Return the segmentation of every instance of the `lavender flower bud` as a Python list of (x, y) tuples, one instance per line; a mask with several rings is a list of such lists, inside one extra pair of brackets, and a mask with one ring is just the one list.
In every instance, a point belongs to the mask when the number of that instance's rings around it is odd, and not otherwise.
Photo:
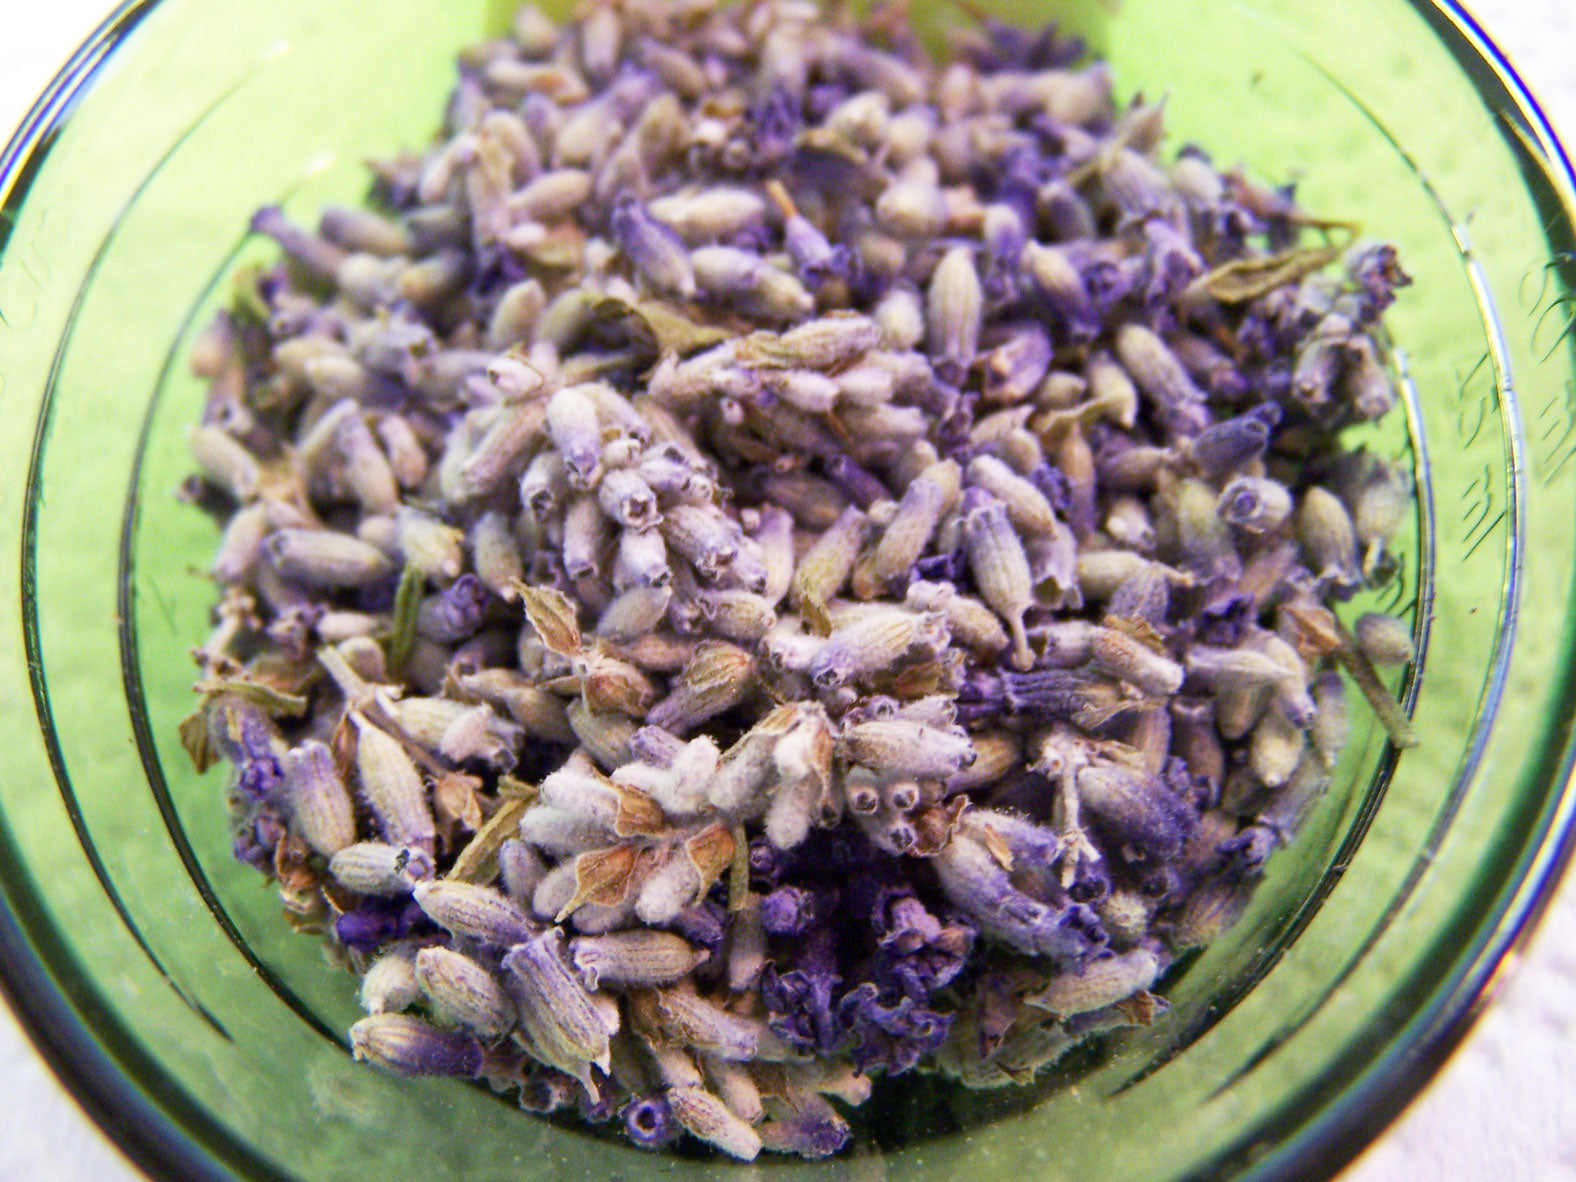
[(1078, 267), (1067, 252), (1060, 248), (1029, 241), (1025, 246), (1021, 255), (1023, 271), (1033, 290), (1050, 309), (1065, 338), (1076, 344), (1093, 341), (1100, 333), (1101, 321)]
[(637, 585), (628, 589), (614, 599), (599, 617), (595, 630), (598, 635), (616, 641), (632, 640), (655, 629), (666, 616), (672, 597), (671, 586), (654, 587)]
[(1334, 770), (1339, 754), (1346, 744), (1349, 732), (1349, 720), (1344, 685), (1338, 672), (1328, 671), (1314, 680), (1311, 690), (1315, 706), (1315, 713), (1309, 728), (1309, 739), (1325, 771), (1330, 772)]
[(735, 525), (719, 513), (691, 505), (675, 505), (662, 516), (659, 527), (669, 546), (693, 565), (702, 578), (715, 582), (738, 555), (741, 537)]
[(386, 841), (392, 846), (420, 848), (430, 853), (434, 848), (435, 828), (425, 789), (420, 774), (398, 741), (356, 713), (351, 716), (357, 731), (356, 760), (359, 786), (376, 819), (379, 830)]
[(977, 356), (983, 306), (983, 292), (970, 249), (961, 246), (949, 249), (935, 269), (926, 296), (927, 337), (931, 356), (938, 366), (938, 371), (949, 380), (956, 380), (964, 374)]
[(930, 465), (908, 486), (893, 518), (887, 525), (875, 552), (875, 575), (883, 583), (890, 583), (905, 576), (930, 543), (941, 517), (958, 499), (962, 473), (955, 461), (945, 460)]
[(897, 608), (863, 615), (855, 622), (835, 630), (810, 661), (807, 671), (816, 685), (824, 689), (834, 689), (853, 680), (890, 669), (902, 655), (922, 639), (926, 621), (923, 616)]
[(1249, 766), (1262, 784), (1272, 789), (1284, 783), (1302, 758), (1304, 747), (1304, 735), (1302, 729), (1292, 723), (1279, 710), (1267, 710), (1259, 719), (1250, 736), (1249, 747)]
[(721, 713), (747, 698), (754, 689), (755, 679), (754, 660), (748, 652), (725, 642), (708, 641), (703, 643), (675, 680), (668, 697), (651, 709), (646, 718), (650, 724), (681, 734), (708, 718)]
[(896, 284), (888, 288), (876, 306), (873, 315), (881, 331), (881, 342), (884, 347), (896, 350), (914, 349), (925, 337), (926, 322), (921, 299), (913, 288), (903, 284)]
[(661, 931), (632, 930), (597, 936), (584, 936), (571, 941), (571, 961), (589, 989), (595, 990), (607, 985), (618, 987), (646, 987), (670, 984), (681, 979), (709, 958), (709, 952), (694, 948), (678, 935)]
[(1251, 413), (1216, 423), (1204, 429), (1191, 442), (1190, 455), (1208, 477), (1216, 477), (1242, 468), (1262, 455), (1268, 443), (1272, 426), (1261, 417)]
[(846, 729), (839, 740), (839, 752), (846, 761), (862, 764), (879, 773), (907, 775), (922, 779), (946, 779), (974, 763), (975, 753), (967, 735), (904, 720), (866, 722)]
[(1251, 533), (1260, 534), (1274, 529), (1289, 516), (1292, 508), (1291, 495), (1284, 485), (1270, 479), (1240, 476), (1225, 487), (1218, 500), (1216, 510), (1221, 519)]
[(681, 1131), (665, 1097), (658, 1094), (649, 1094), (632, 1099), (622, 1112), (626, 1130), (631, 1140), (638, 1146), (648, 1149), (660, 1148), (675, 1139)]
[(420, 883), (414, 889), (415, 902), (432, 921), (453, 934), (499, 947), (509, 947), (532, 937), (538, 929), (532, 919), (500, 892), (491, 888), (457, 881), (436, 880)]
[(393, 565), (382, 551), (352, 536), (327, 529), (292, 529), (275, 530), (263, 545), (264, 552), (273, 565), (286, 579), (325, 589), (363, 586), (386, 578), (393, 573)]
[(1361, 583), (1357, 557), (1355, 532), (1348, 513), (1337, 497), (1321, 486), (1313, 486), (1304, 492), (1296, 517), (1297, 536), (1302, 547), (1305, 561), (1316, 577), (1342, 592), (1353, 590)]
[(645, 991), (634, 998), (634, 1005), (644, 1019), (681, 1044), (731, 1062), (749, 1062), (759, 1058), (767, 1060), (784, 1058), (787, 1050), (761, 1020), (738, 1015), (715, 1004), (682, 985), (675, 988)]
[(470, 957), (443, 947), (429, 947), (417, 952), (415, 959), (415, 977), (422, 991), (442, 1015), (455, 1024), (465, 1027), (481, 1038), (496, 1039), (508, 1033), (516, 1024), (515, 1006), (493, 974)]
[(521, 505), (540, 523), (551, 519), (568, 497), (568, 484), (563, 454), (555, 450), (543, 450), (531, 460), (519, 482), (519, 494)]
[(355, 1059), (373, 1062), (400, 1075), (476, 1076), (481, 1069), (482, 1051), (475, 1039), (455, 1033), (440, 1031), (418, 1018), (399, 1013), (381, 1013), (361, 1019), (351, 1027), (350, 1035)]
[(761, 1139), (750, 1125), (733, 1114), (721, 1100), (699, 1087), (675, 1087), (668, 1094), (668, 1102), (674, 1119), (695, 1137), (717, 1147), (736, 1159), (752, 1162), (762, 1147)]
[(1156, 859), (1165, 860), (1178, 856), (1192, 823), (1192, 814), (1160, 780), (1111, 764), (1094, 764), (1079, 770), (1076, 776), (1078, 796), (1083, 807), (1135, 848)]
[(1077, 970), (1054, 977), (1046, 987), (1024, 998), (1029, 1005), (1066, 1017), (1101, 1009), (1152, 985), (1165, 963), (1157, 950), (1149, 946), (1140, 946), (1124, 953), (1093, 959)]
[(563, 935), (555, 928), (518, 942), (503, 959), (505, 983), (518, 1008), (521, 1027), (528, 1036), (533, 1052), (546, 1063), (582, 1080), (589, 1089), (593, 1084), (590, 1069), (593, 1065), (607, 1072), (610, 1065), (609, 1037), (617, 1031), (616, 1010), (610, 1019), (598, 1007), (570, 970), (562, 955)]
[(334, 854), (329, 863), (329, 874), (346, 890), (362, 895), (397, 896), (410, 894), (416, 883), (432, 878), (433, 866), (431, 855), (421, 848), (398, 847), (375, 842), (361, 842), (348, 845)]
[(680, 236), (654, 218), (646, 207), (633, 198), (621, 198), (615, 205), (611, 217), (612, 232), (620, 248), (640, 275), (654, 288), (673, 293), (687, 299), (693, 296), (697, 289), (696, 276)]
[(1204, 395), (1195, 385), (1185, 369), (1159, 336), (1141, 325), (1127, 324), (1117, 331), (1116, 350), (1123, 366), (1152, 405), (1155, 414), (1168, 433), (1174, 436), (1193, 436), (1199, 434), (1208, 422)]
[(570, 485), (585, 490), (592, 486), (600, 470), (602, 450), (601, 427), (595, 401), (583, 386), (571, 386), (558, 390), (546, 403), (546, 430), (554, 446), (563, 457)]
[(280, 761), (284, 777), (288, 816), (294, 828), (312, 849), (326, 857), (331, 857), (355, 841), (356, 831), (353, 804), (328, 747), (317, 740), (309, 740), (284, 754)]
[(1413, 658), (1414, 648), (1411, 630), (1405, 623), (1395, 617), (1381, 613), (1369, 612), (1359, 617), (1352, 629), (1361, 651), (1370, 661), (1380, 665), (1404, 665)]
[(412, 943), (399, 943), (388, 947), (368, 969), (361, 982), (360, 1003), (368, 1015), (403, 1011), (416, 1003), (422, 996), (414, 968), (417, 949)]
[(1011, 527), (1005, 504), (993, 500), (967, 514), (964, 520), (964, 537), (974, 578), (984, 600), (1005, 621), (1012, 636), (1014, 666), (1026, 670), (1033, 665), (1034, 655), (1027, 638), (1023, 617), (1033, 601), (1032, 584), (1028, 562), (1021, 540)]
[[(545, 419), (546, 404), (538, 398), (514, 404), (501, 406), (494, 413), (484, 432), (468, 451), (462, 446), (456, 450), (457, 465), (447, 482), (442, 478), (448, 465), (448, 455), (440, 465), (440, 483), (447, 498), (463, 500), (481, 496), (492, 490), (510, 474), (515, 464), (541, 437)], [(451, 446), (459, 441), (451, 436)]]
[(702, 247), (690, 255), (695, 283), (713, 299), (734, 302), (743, 313), (757, 320), (778, 323), (792, 322), (810, 314), (814, 308), (814, 299), (797, 278), (748, 251), (732, 247)]

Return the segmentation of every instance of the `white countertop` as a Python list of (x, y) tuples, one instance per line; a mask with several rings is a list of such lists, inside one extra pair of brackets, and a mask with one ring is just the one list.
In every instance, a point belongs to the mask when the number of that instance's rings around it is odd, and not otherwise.
[[(1576, 885), (1573, 878), (1552, 905), (1528, 953), (1501, 996), (1441, 1073), (1395, 1125), (1342, 1176), (1341, 1182), (1410, 1182), (1443, 1178), (1453, 1182), (1576, 1182)], [(33, 1050), (7, 1009), (0, 1010), (0, 1181), (46, 1179), (57, 1182), (134, 1182), (141, 1177), (76, 1106)], [(1576, 6), (1567, 0), (1469, 0), (1469, 7), (1522, 73), (1566, 143), (1576, 147)], [(105, 0), (49, 0), (25, 8), (26, 16), (9, 20), (0, 44), (0, 134), (8, 134), (68, 55), (111, 7)]]

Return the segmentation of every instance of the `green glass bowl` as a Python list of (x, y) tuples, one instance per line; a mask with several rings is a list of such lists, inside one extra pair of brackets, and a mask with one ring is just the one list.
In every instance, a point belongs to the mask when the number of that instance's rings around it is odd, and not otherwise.
[[(0, 978), (32, 1035), (88, 1109), (138, 1162), (160, 1176), (342, 1179), (719, 1177), (743, 1167), (649, 1155), (520, 1113), (482, 1089), (451, 1081), (402, 1081), (351, 1062), (343, 1033), (356, 1014), (352, 979), (281, 922), (273, 893), (230, 857), (220, 773), (195, 776), (176, 739), (213, 590), (201, 573), (216, 538), (211, 522), (173, 496), (188, 466), (183, 439), (202, 397), (182, 358), (239, 263), (268, 252), (244, 233), (254, 206), (279, 200), (299, 217), (364, 192), (363, 158), (422, 142), (434, 125), (458, 46), (505, 27), (506, 0), (146, 0), (128, 4), (75, 56), (0, 162), (0, 751)], [(1374, 600), (1414, 620), (1421, 658), (1397, 684), (1424, 741), (1399, 759), (1364, 716), (1331, 791), (1293, 847), (1277, 856), (1243, 923), (1164, 983), (1174, 1010), (1152, 1030), (1109, 1041), (1039, 1091), (992, 1093), (996, 1119), (962, 1130), (945, 1093), (919, 1094), (882, 1132), (890, 1148), (816, 1165), (764, 1160), (751, 1170), (808, 1177), (1161, 1179), (1229, 1175), (1306, 1179), (1332, 1172), (1398, 1111), (1458, 1037), (1550, 891), (1570, 845), (1576, 561), (1576, 263), (1571, 169), (1547, 125), (1498, 52), (1460, 9), (1424, 0), (1149, 0), (986, 3), (1008, 20), (1062, 19), (1112, 61), (1123, 94), (1168, 92), (1173, 148), (1191, 140), (1269, 180), (1297, 179), (1305, 207), (1397, 242), (1416, 281), (1392, 312), (1408, 404), (1369, 443), (1414, 464), (1420, 496), (1400, 578)], [(939, 39), (949, 6), (922, 13)]]

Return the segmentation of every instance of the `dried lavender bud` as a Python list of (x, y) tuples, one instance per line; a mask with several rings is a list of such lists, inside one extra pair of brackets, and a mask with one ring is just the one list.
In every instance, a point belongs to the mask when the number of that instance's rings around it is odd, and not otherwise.
[(431, 878), (433, 869), (431, 856), (420, 848), (398, 847), (375, 842), (360, 842), (343, 847), (330, 858), (328, 869), (330, 876), (348, 891), (364, 895), (409, 895), (417, 883)]
[(758, 1155), (762, 1146), (761, 1139), (752, 1127), (733, 1113), (719, 1098), (698, 1087), (675, 1087), (668, 1092), (668, 1103), (674, 1119), (686, 1130), (699, 1139), (716, 1146), (736, 1159), (751, 1161)]
[(350, 1034), (355, 1057), (372, 1062), (401, 1075), (434, 1075), (475, 1076), (481, 1069), (483, 1051), (475, 1039), (455, 1033), (440, 1031), (416, 1017), (398, 1013), (381, 1013), (364, 1018), (353, 1025)]
[(402, 1011), (414, 1005), (423, 995), (415, 974), (415, 957), (418, 950), (411, 942), (391, 945), (367, 970), (361, 981), (360, 1000), (363, 1008), (369, 1015)]
[(287, 752), (281, 761), (287, 799), (287, 815), (292, 825), (313, 850), (330, 858), (355, 841), (356, 833), (353, 804), (328, 747), (321, 742), (309, 741)]
[(1386, 665), (1405, 664), (1413, 658), (1414, 648), (1411, 629), (1400, 619), (1381, 613), (1369, 612), (1359, 617), (1353, 626), (1353, 631), (1358, 644), (1365, 656), (1376, 664)]
[(200, 343), (193, 361), (211, 394), (190, 443), (203, 488), (235, 506), (211, 569), (224, 594), (199, 658), (203, 704), (181, 733), (196, 762), (230, 761), (236, 855), (278, 877), (283, 903), (367, 966), (356, 1052), (402, 1071), (485, 1076), (533, 1111), (577, 1110), (652, 1147), (689, 1134), (745, 1159), (765, 1148), (816, 1159), (844, 1148), (851, 1129), (824, 1096), (863, 1104), (874, 1076), (934, 1069), (979, 1088), (1025, 1081), (1093, 1032), (1154, 1019), (1164, 1003), (1149, 992), (1176, 952), (1221, 932), (1322, 791), (1346, 741), (1345, 669), (1401, 746), (1412, 733), (1372, 666), (1412, 657), (1399, 621), (1365, 615), (1349, 635), (1328, 605), (1395, 575), (1393, 541), (1413, 503), (1407, 474), (1338, 436), (1395, 402), (1378, 316), (1407, 281), (1388, 246), (1336, 250), (1298, 243), (1307, 218), (1286, 195), (1219, 172), (1197, 148), (1166, 158), (1160, 104), (1114, 108), (1111, 72), (1061, 37), (986, 20), (933, 62), (898, 14), (869, 25), (795, 1), (742, 8), (589, 5), (561, 27), (526, 7), (505, 36), (468, 52), (437, 143), (376, 167), (386, 212), (328, 209), (316, 235), (265, 209), (255, 223), (286, 255)]
[(571, 961), (590, 989), (598, 989), (605, 980), (609, 985), (630, 986), (653, 986), (670, 984), (683, 978), (693, 969), (708, 959), (709, 953), (694, 948), (679, 936), (662, 932), (633, 930), (599, 936), (578, 938), (571, 943)]
[(1027, 558), (1021, 540), (1009, 524), (1007, 507), (999, 501), (991, 502), (970, 512), (964, 520), (964, 537), (972, 570), (983, 599), (1005, 621), (1012, 636), (1014, 665), (1022, 671), (1034, 665), (1034, 655), (1028, 641), (1024, 617), (1032, 602), (1032, 582)]
[(438, 1011), (453, 1024), (465, 1027), (481, 1038), (494, 1039), (507, 1034), (516, 1024), (515, 1006), (495, 976), (472, 958), (442, 947), (427, 947), (418, 952), (415, 958), (415, 977), (422, 991)]
[(416, 903), (433, 922), (454, 934), (497, 946), (508, 947), (527, 939), (536, 933), (537, 925), (504, 895), (490, 888), (464, 883), (439, 880), (417, 884), (414, 893)]
[(575, 978), (561, 955), (562, 935), (556, 928), (544, 933), (524, 939), (503, 956), (505, 984), (517, 1006), (521, 1027), (527, 1033), (534, 1054), (550, 1065), (593, 1086), (590, 1069), (593, 1065), (606, 1072), (610, 1065), (609, 1037), (617, 1031), (616, 1011), (608, 1017)]
[(265, 555), (284, 578), (320, 588), (359, 587), (385, 578), (394, 571), (391, 561), (381, 550), (357, 538), (327, 529), (276, 529), (262, 545)]
[(360, 790), (375, 816), (382, 836), (391, 846), (417, 847), (431, 851), (435, 841), (435, 828), (424, 783), (409, 756), (397, 740), (358, 715), (351, 715), (356, 727), (356, 762)]
[(980, 335), (983, 296), (979, 278), (971, 252), (966, 247), (954, 247), (945, 254), (933, 273), (926, 295), (927, 336), (931, 355), (944, 375), (955, 377), (966, 371), (977, 355)]

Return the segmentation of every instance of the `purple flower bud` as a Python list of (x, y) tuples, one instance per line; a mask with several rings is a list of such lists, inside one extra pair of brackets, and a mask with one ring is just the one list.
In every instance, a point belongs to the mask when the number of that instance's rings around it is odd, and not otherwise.
[(967, 570), (967, 558), (961, 550), (953, 550), (942, 554), (930, 555), (919, 559), (912, 569), (912, 579), (930, 582), (957, 584), (964, 576)]
[(1145, 303), (1152, 307), (1172, 301), (1203, 269), (1203, 264), (1188, 238), (1166, 219), (1150, 218), (1144, 223), (1143, 232), (1148, 244), (1145, 258), (1147, 273), (1144, 294)]
[(355, 1059), (372, 1061), (401, 1075), (475, 1076), (481, 1070), (482, 1054), (480, 1044), (473, 1038), (435, 1028), (419, 1018), (406, 1014), (387, 1013), (369, 1016), (355, 1023), (350, 1032)]
[(1272, 424), (1264, 421), (1263, 417), (1250, 413), (1213, 424), (1200, 433), (1192, 442), (1191, 456), (1208, 477), (1214, 478), (1241, 469), (1262, 455), (1267, 448)]
[(1077, 242), (1066, 245), (1068, 256), (1078, 270), (1083, 287), (1101, 320), (1109, 317), (1115, 307), (1130, 295), (1138, 278), (1136, 272), (1123, 268), (1121, 257), (1113, 255), (1094, 243)]
[(749, 110), (750, 142), (754, 149), (756, 166), (768, 167), (776, 164), (788, 155), (804, 122), (803, 105), (801, 99), (787, 85), (778, 83)]
[(1023, 219), (1014, 203), (998, 202), (986, 208), (981, 234), (985, 245), (985, 265), (983, 283), (986, 296), (994, 301), (1005, 302), (1018, 295), (1018, 272), (1022, 253), (1029, 239)]
[(1026, 954), (1051, 957), (1065, 965), (1077, 964), (1104, 945), (1105, 936), (1096, 916), (1082, 905), (1058, 907), (1032, 897), (1016, 887), (1008, 873), (980, 839), (965, 830), (931, 861), (949, 898), (978, 922), (981, 931)]
[(1233, 648), (1240, 644), (1248, 627), (1257, 622), (1258, 606), (1253, 597), (1234, 590), (1227, 585), (1201, 608), (1197, 638), (1205, 644)]
[(321, 277), (333, 278), (346, 257), (346, 252), (326, 240), (287, 221), (278, 206), (263, 206), (252, 217), (250, 227), (252, 231), (273, 238), (284, 252), (297, 264)]
[(232, 852), (235, 858), (266, 874), (273, 874), (275, 851), (279, 842), (285, 836), (286, 827), (272, 809), (264, 807), (259, 809), (238, 828), (232, 842)]
[(1101, 688), (1108, 684), (1101, 678), (1078, 670), (1048, 669), (1023, 673), (1007, 672), (1001, 674), (1001, 700), (1010, 712), (1045, 718), (1071, 717), (1086, 707)]
[(925, 1055), (937, 1049), (946, 1038), (954, 1016), (923, 1007), (912, 997), (905, 996), (890, 1005), (882, 1001), (879, 988), (872, 982), (864, 982), (844, 994), (838, 1005), (838, 1018), (856, 1041), (850, 1055), (857, 1069), (866, 1072), (878, 1065), (889, 1075), (897, 1075), (913, 1069)]
[(1264, 863), (1281, 842), (1274, 829), (1264, 825), (1255, 824), (1244, 829), (1241, 833), (1218, 846), (1218, 852), (1229, 860), (1230, 872), (1239, 879), (1251, 878), (1262, 872)]
[(1354, 250), (1346, 260), (1347, 273), (1360, 290), (1361, 300), (1360, 320), (1369, 324), (1394, 302), (1396, 289), (1411, 285), (1412, 279), (1399, 265), (1395, 247), (1387, 243), (1364, 245)]
[(761, 835), (751, 840), (749, 854), (749, 863), (752, 880), (774, 888), (778, 884), (784, 871), (786, 856)]
[(709, 900), (682, 909), (669, 924), (690, 942), (714, 952), (720, 948), (725, 936), (727, 919), (725, 909)]
[(1031, 70), (1066, 69), (1083, 56), (1085, 49), (1083, 40), (1073, 35), (1062, 35), (1054, 23), (1033, 29), (1012, 25), (995, 18), (986, 18), (981, 25), (981, 40), (967, 47), (967, 58), (983, 73), (1010, 70)]
[(638, 272), (657, 289), (690, 299), (696, 292), (695, 276), (683, 241), (674, 231), (654, 218), (637, 199), (626, 196), (615, 205), (611, 217), (612, 233), (620, 248)]
[(1051, 340), (1045, 329), (1037, 323), (1014, 325), (1003, 340), (985, 358), (985, 400), (1000, 403), (1018, 403), (1035, 391), (1049, 368), (1052, 358)]
[(764, 897), (761, 904), (761, 917), (763, 926), (767, 932), (776, 935), (799, 936), (821, 921), (835, 906), (836, 892), (827, 893), (792, 885), (780, 887)]
[(1069, 897), (1076, 903), (1094, 906), (1099, 904), (1110, 895), (1112, 884), (1108, 864), (1103, 860), (1079, 859), (1073, 881), (1067, 889)]
[(1022, 252), (1022, 270), (1039, 302), (1052, 317), (1062, 339), (1074, 345), (1088, 344), (1098, 338), (1103, 329), (1098, 303), (1088, 283), (1095, 274), (1092, 263), (1081, 265), (1081, 257), (1070, 247), (1049, 247), (1031, 243)]
[(417, 905), (407, 898), (365, 898), (352, 910), (342, 914), (335, 920), (335, 937), (342, 946), (353, 951), (369, 953), (388, 943), (400, 939), (425, 922), (425, 916)]
[(763, 1144), (780, 1152), (792, 1152), (807, 1160), (816, 1160), (834, 1155), (846, 1145), (851, 1134), (849, 1125), (828, 1102), (819, 1096), (811, 1095), (803, 1098), (789, 1114), (777, 1117), (763, 1125), (760, 1131)]
[(283, 769), (275, 747), (279, 741), (278, 730), (265, 712), (249, 702), (234, 696), (226, 696), (209, 709), (209, 733), (214, 745), (237, 769), (237, 789), (250, 801), (261, 801), (273, 793), (283, 781)]
[(558, 1112), (570, 1106), (585, 1090), (574, 1077), (530, 1059), (521, 1084), (519, 1103), (524, 1111), (545, 1115)]
[(890, 498), (891, 492), (881, 480), (847, 455), (839, 454), (825, 460), (824, 469), (828, 480), (852, 502), (862, 509), (867, 509), (877, 501)]
[(1084, 767), (1077, 775), (1077, 788), (1081, 803), (1103, 827), (1143, 856), (1163, 861), (1177, 857), (1197, 817), (1159, 778), (1147, 776), (1141, 772), (1111, 764)]
[(475, 574), (466, 573), (440, 593), (425, 600), (418, 615), (417, 630), (419, 635), (439, 643), (454, 644), (470, 637), (481, 627), (494, 596)]
[(1058, 515), (1066, 516), (1072, 506), (1074, 495), (1070, 479), (1060, 468), (1048, 462), (1037, 466), (1027, 475), (1030, 480), (1046, 499)]
[(787, 218), (784, 224), (784, 245), (801, 279), (813, 289), (833, 278), (846, 277), (849, 259), (847, 249), (840, 244), (835, 247), (811, 221), (796, 213)]
[(1144, 620), (1158, 628), (1164, 627), (1170, 619), (1170, 586), (1163, 572), (1152, 564), (1142, 568), (1122, 582), (1107, 602), (1107, 613), (1112, 616)]
[(673, 1117), (667, 1101), (660, 1093), (651, 1093), (633, 1098), (622, 1111), (626, 1131), (630, 1139), (640, 1147), (650, 1149), (660, 1148), (675, 1139), (682, 1132)]
[(789, 1045), (804, 1051), (813, 1051), (828, 1054), (836, 1050), (844, 1040), (844, 1031), (837, 1021), (833, 1008), (833, 995), (841, 979), (832, 961), (812, 963), (802, 959), (802, 967), (780, 972), (775, 965), (768, 965), (761, 978), (761, 996), (767, 1010), (767, 1023), (772, 1032)]

